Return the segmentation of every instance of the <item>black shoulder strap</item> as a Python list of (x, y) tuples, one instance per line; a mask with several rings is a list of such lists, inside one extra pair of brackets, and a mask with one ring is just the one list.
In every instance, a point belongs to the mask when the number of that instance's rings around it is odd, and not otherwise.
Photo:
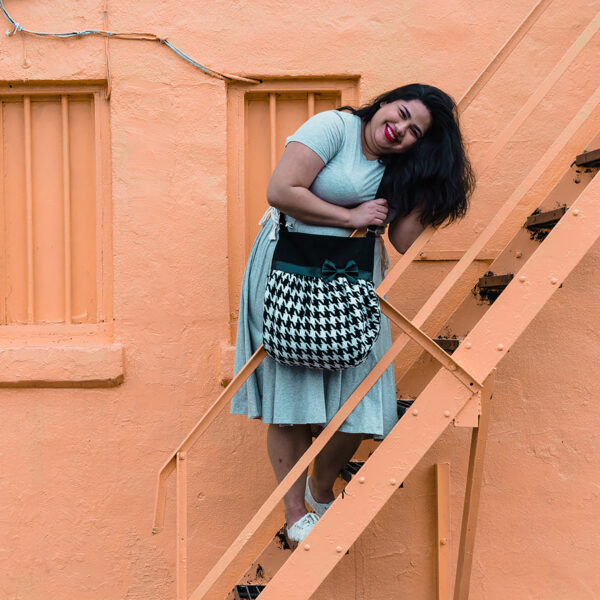
[[(286, 215), (283, 212), (279, 211), (279, 229), (280, 233), (282, 232), (287, 233), (286, 223), (285, 219)], [(371, 226), (367, 228), (367, 232), (365, 237), (376, 237), (378, 228), (377, 226)]]

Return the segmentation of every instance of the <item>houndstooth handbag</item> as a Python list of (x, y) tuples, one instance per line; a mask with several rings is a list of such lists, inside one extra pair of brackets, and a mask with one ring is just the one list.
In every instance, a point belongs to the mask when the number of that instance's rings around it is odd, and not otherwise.
[(263, 341), (266, 353), (283, 364), (330, 370), (339, 370), (358, 365), (365, 360), (379, 334), (380, 326), (379, 302), (373, 286), (373, 271), (375, 235), (370, 231), (366, 237), (353, 238), (308, 234), (289, 231), (285, 225), (285, 215), (280, 214), (279, 234), (265, 291), (263, 323)]

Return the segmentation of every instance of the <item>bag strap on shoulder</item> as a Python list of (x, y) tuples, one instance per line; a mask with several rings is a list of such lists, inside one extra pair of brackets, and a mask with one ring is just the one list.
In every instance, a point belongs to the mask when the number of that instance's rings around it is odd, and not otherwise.
[[(350, 237), (377, 237), (376, 231), (377, 227), (373, 226), (358, 228), (353, 231)], [(286, 216), (283, 212), (279, 211), (279, 231), (285, 233), (287, 232), (285, 216)]]

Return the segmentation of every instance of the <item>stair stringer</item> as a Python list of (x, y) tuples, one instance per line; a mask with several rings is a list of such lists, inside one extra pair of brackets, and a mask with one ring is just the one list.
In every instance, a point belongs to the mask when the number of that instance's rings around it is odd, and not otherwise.
[[(353, 478), (346, 488), (344, 498), (336, 501), (261, 594), (261, 600), (308, 600), (336, 565), (458, 413), (471, 401), (478, 401), (477, 397), (444, 368), (437, 374), (416, 400), (411, 410), (402, 418), (361, 469), (361, 478)], [(480, 381), (485, 380), (568, 275), (600, 236), (600, 178), (595, 178), (587, 187), (486, 314), (470, 333), (453, 357), (471, 374)]]

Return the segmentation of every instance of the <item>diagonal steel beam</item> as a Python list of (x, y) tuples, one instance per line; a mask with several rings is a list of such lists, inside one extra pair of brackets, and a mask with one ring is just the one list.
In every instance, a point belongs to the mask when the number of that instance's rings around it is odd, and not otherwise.
[[(402, 418), (361, 469), (361, 476), (352, 480), (346, 488), (344, 499), (335, 502), (262, 593), (261, 600), (308, 600), (416, 465), (472, 396), (447, 370), (441, 370), (432, 380), (415, 402), (411, 411)], [(600, 177), (596, 177), (583, 191), (581, 195), (520, 271), (521, 275), (512, 282), (468, 336), (473, 350), (458, 348), (458, 358), (477, 378), (486, 379), (517, 339), (600, 236)], [(219, 598), (205, 587), (204, 594), (194, 595), (194, 600), (201, 598)]]

